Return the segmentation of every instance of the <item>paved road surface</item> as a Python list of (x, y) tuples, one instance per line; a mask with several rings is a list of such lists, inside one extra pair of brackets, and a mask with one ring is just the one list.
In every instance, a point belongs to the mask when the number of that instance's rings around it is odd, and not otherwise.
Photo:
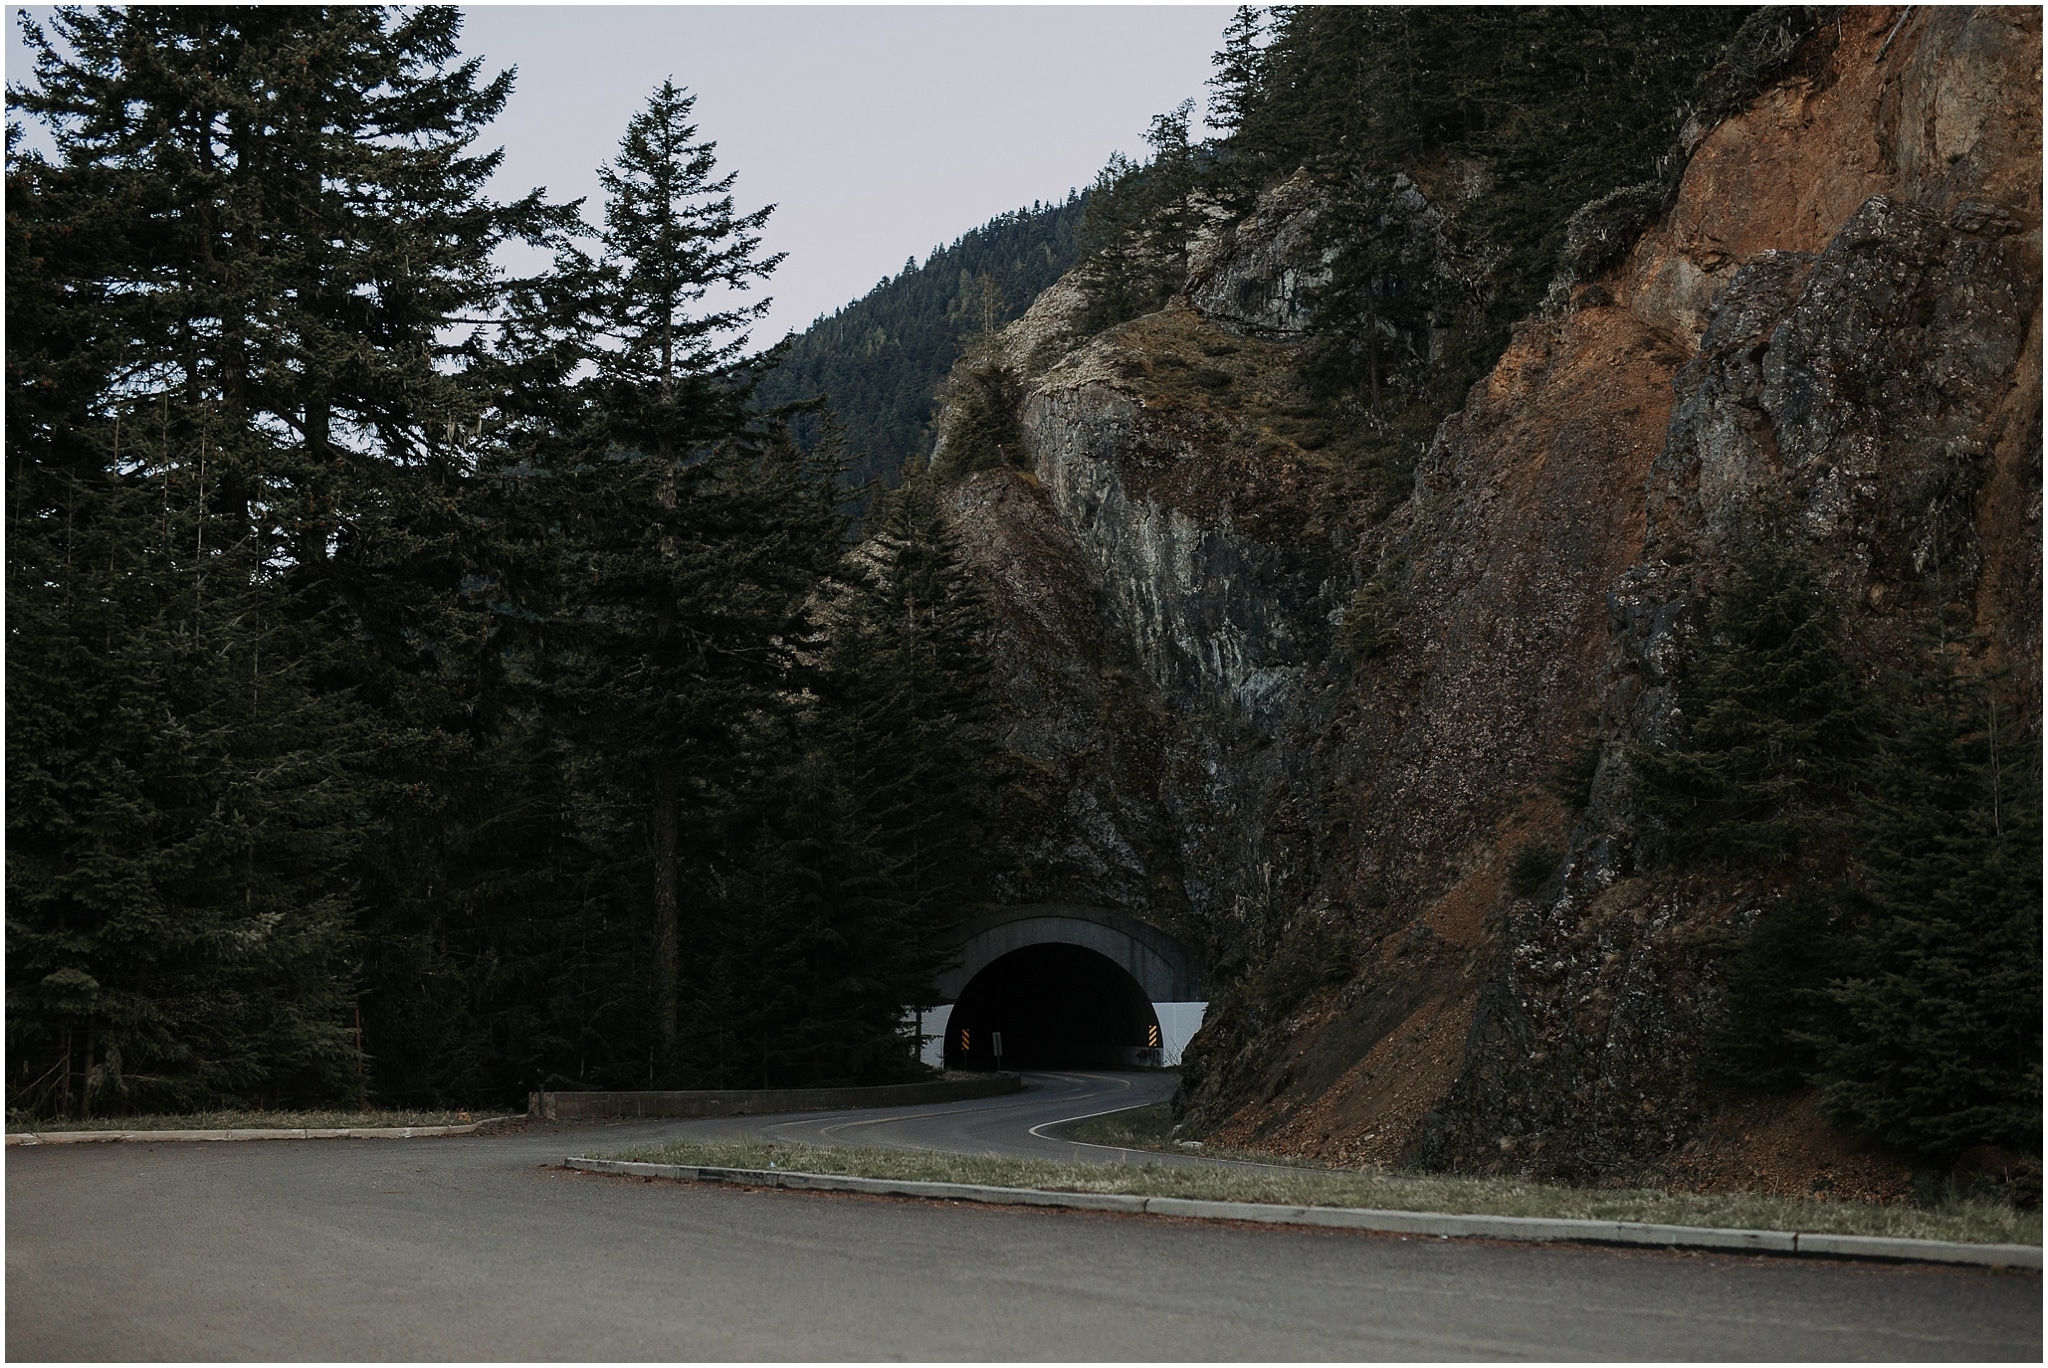
[(965, 1154), (1117, 1163), (1220, 1164), (1236, 1167), (1265, 1167), (1183, 1153), (1169, 1154), (1076, 1142), (1064, 1137), (1062, 1123), (1167, 1100), (1179, 1082), (1175, 1075), (1153, 1072), (1048, 1071), (1027, 1073), (1027, 1091), (969, 1102), (930, 1106), (756, 1117), (733, 1117), (669, 1123), (669, 1133), (689, 1139), (761, 1138), (778, 1142), (930, 1150)]
[[(7, 1150), (7, 1354), (11, 1359), (694, 1358), (1725, 1358), (2040, 1359), (2041, 1283), (2037, 1275), (1430, 1240), (636, 1181), (564, 1171), (562, 1156), (676, 1134), (678, 1122), (616, 1126), (546, 1126), (515, 1135), (406, 1142), (338, 1141), (45, 1147)], [(900, 1144), (945, 1125), (997, 1147), (1020, 1142), (982, 1120), (898, 1119), (869, 1128)], [(756, 1122), (821, 1128), (882, 1117)]]

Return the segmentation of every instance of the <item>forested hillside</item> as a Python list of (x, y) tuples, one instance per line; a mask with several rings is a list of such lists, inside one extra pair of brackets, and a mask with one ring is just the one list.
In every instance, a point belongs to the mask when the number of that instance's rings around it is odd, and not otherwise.
[[(668, 83), (653, 92), (602, 169), (601, 223), (533, 196), (498, 204), (483, 192), (500, 156), (473, 146), (512, 88), (460, 55), (453, 9), (61, 10), (46, 30), (23, 17), (35, 75), (9, 92), (11, 122), (38, 120), (56, 144), (47, 158), (10, 139), (7, 169), (7, 1081), (9, 1108), (43, 1115), (322, 1102), (506, 1104), (532, 1088), (885, 1081), (921, 1071), (902, 1010), (931, 997), (933, 932), (987, 895), (982, 810), (991, 775), (974, 593), (928, 496), (910, 488), (872, 510), (866, 537), (845, 522), (842, 457), (758, 416), (746, 335), (762, 306), (704, 309), (706, 293), (757, 290), (776, 264), (692, 119), (694, 96)], [(510, 239), (553, 254), (548, 271), (507, 282), (490, 263)]]
[(1071, 196), (1068, 201), (1005, 213), (931, 253), (922, 266), (908, 259), (901, 274), (813, 325), (790, 342), (778, 366), (761, 379), (757, 396), (764, 405), (825, 397), (843, 427), (843, 439), (853, 456), (849, 478), (860, 485), (874, 480), (893, 487), (911, 459), (930, 455), (934, 395), (966, 345), (1015, 319), (1073, 263), (1086, 196)]
[[(35, 1114), (322, 1100), (498, 1102), (531, 1088), (883, 1082), (918, 1070), (902, 1009), (931, 1001), (940, 931), (983, 906), (1067, 902), (1136, 915), (1204, 955), (1210, 1001), (1175, 1103), (1186, 1135), (1321, 1160), (1901, 1199), (1977, 1175), (2038, 1199), (2040, 1091), (2040, 18), (2033, 10), (1306, 7), (1238, 10), (1218, 52), (1205, 142), (1191, 100), (1153, 120), (1143, 159), (1113, 158), (1085, 196), (1000, 217), (811, 328), (761, 370), (748, 331), (777, 261), (678, 86), (655, 89), (605, 165), (597, 214), (483, 193), (497, 160), (473, 146), (510, 88), (461, 56), (452, 10), (60, 10), (9, 110), (50, 130), (55, 154), (8, 148), (8, 1101)], [(496, 276), (492, 253), (517, 239), (553, 263), (528, 279)], [(848, 481), (888, 486), (854, 522)]]
[(1190, 144), (1191, 104), (1156, 118), (1145, 164), (1111, 164), (1097, 185), (1082, 232), (1083, 324), (1097, 331), (1158, 308), (1186, 285), (1192, 246), (1253, 210), (1261, 194), (1300, 174), (1314, 186), (1320, 209), (1304, 231), (1326, 264), (1301, 288), (1302, 381), (1341, 430), (1360, 476), (1396, 498), (1422, 444), (1499, 356), (1512, 326), (1538, 304), (1561, 270), (1591, 273), (1663, 205), (1683, 167), (1680, 128), (1751, 89), (1790, 49), (1787, 13), (1672, 7), (1593, 12), (1538, 8), (1308, 7), (1239, 11), (1217, 56), (1208, 121), (1224, 131), (1208, 144)]
[(1517, 1170), (1581, 1180), (1722, 1183), (1905, 1198), (1915, 1167), (2038, 1185), (2040, 1087), (2039, 19), (2019, 11), (1306, 7), (1238, 11), (1219, 54), (1206, 143), (1187, 104), (1155, 118), (1143, 162), (1113, 161), (1091, 191), (1075, 271), (1003, 337), (963, 358), (949, 386), (938, 472), (1007, 636), (995, 647), (1012, 742), (1042, 781), (995, 829), (1038, 880), (1015, 895), (1126, 907), (1209, 948), (1212, 1002), (1177, 1101), (1184, 1133), (1327, 1160)]

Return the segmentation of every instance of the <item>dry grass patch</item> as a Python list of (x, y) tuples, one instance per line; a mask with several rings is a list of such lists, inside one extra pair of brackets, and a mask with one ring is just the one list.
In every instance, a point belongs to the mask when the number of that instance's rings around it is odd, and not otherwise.
[(159, 1114), (61, 1119), (36, 1118), (20, 1113), (9, 1113), (6, 1130), (11, 1133), (42, 1133), (73, 1131), (393, 1128), (467, 1125), (478, 1118), (468, 1111), (364, 1110), (221, 1110), (186, 1114)]
[(2040, 1215), (1989, 1202), (1955, 1202), (1932, 1208), (1810, 1201), (1732, 1194), (1687, 1194), (1648, 1190), (1582, 1189), (1504, 1179), (1401, 1173), (1386, 1169), (1348, 1170), (1310, 1168), (1084, 1163), (739, 1140), (711, 1142), (683, 1141), (629, 1148), (593, 1157), (703, 1167), (762, 1169), (888, 1179), (1309, 1206), (1619, 1221), (1953, 1240), (1966, 1242), (2040, 1244)]

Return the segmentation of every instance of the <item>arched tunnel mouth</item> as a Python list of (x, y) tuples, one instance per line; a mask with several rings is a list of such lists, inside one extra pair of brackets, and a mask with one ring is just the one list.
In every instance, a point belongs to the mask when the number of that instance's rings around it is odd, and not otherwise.
[(989, 1070), (998, 1067), (996, 1036), (1001, 1035), (1001, 1068), (1114, 1068), (1157, 1067), (1160, 1057), (1160, 1025), (1148, 997), (1136, 980), (1117, 963), (1095, 951), (1068, 943), (1045, 943), (1011, 951), (985, 966), (963, 989), (947, 1021), (945, 1061), (948, 1068)]

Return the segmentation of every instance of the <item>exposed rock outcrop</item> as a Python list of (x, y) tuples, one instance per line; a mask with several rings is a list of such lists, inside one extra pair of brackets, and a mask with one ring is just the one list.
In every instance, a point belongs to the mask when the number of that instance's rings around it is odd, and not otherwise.
[(1238, 223), (1214, 226), (1190, 251), (1187, 298), (1203, 315), (1233, 329), (1283, 337), (1303, 331), (1311, 312), (1310, 294), (1328, 275), (1315, 239), (1316, 224), (1324, 209), (1324, 194), (1304, 172), (1263, 195), (1255, 213)]
[[(1233, 402), (1212, 402), (1215, 385), (1250, 391), (1285, 371), (1285, 354), (1261, 342), (1232, 339), (1183, 305), (1089, 342), (1037, 376), (1021, 415), (1035, 469), (982, 472), (954, 490), (953, 505), (966, 547), (998, 607), (997, 680), (1013, 720), (1008, 739), (1032, 769), (1003, 828), (1017, 872), (1004, 896), (1057, 897), (1136, 911), (1223, 956), (1267, 899), (1265, 882), (1276, 863), (1292, 872), (1299, 860), (1274, 856), (1266, 823), (1245, 815), (1270, 812), (1308, 768), (1301, 719), (1317, 713), (1303, 680), (1326, 656), (1331, 616), (1342, 600), (1340, 559), (1327, 533), (1314, 544), (1316, 473), (1299, 459), (1280, 458)], [(1014, 365), (1037, 352), (1072, 303), (1051, 292), (1004, 339)]]
[[(1099, 902), (1153, 918), (1209, 947), (1222, 989), (1188, 1062), (1189, 1120), (1231, 1142), (1354, 1162), (1404, 1159), (1592, 1177), (1707, 1171), (1685, 1155), (1711, 1121), (1695, 1067), (1718, 992), (1697, 933), (1750, 913), (1770, 891), (1642, 872), (1618, 755), (1668, 725), (1671, 675), (1738, 533), (1764, 493), (1790, 504), (1833, 584), (1856, 603), (1851, 645), (1875, 669), (1931, 593), (1965, 603), (2038, 712), (2040, 553), (2040, 21), (2036, 10), (1846, 9), (1811, 33), (1789, 75), (1697, 139), (1671, 205), (1604, 274), (1522, 329), (1429, 446), (1408, 501), (1378, 520), (1347, 503), (1343, 469), (1294, 429), (1289, 357), (1320, 262), (1308, 246), (1321, 199), (1299, 178), (1197, 252), (1186, 296), (1053, 360), (1072, 299), (1050, 292), (1008, 339), (1032, 386), (1022, 413), (1033, 469), (979, 474), (954, 493), (956, 517), (1004, 622), (998, 657), (1016, 747), (1042, 767), (1011, 825), (1018, 898)], [(1333, 627), (1365, 584), (1384, 594), (1386, 648), (1362, 663), (1331, 647)], [(1585, 813), (1572, 813), (1542, 785), (1547, 770), (1589, 734), (1604, 754)], [(1530, 847), (1554, 851), (1557, 867), (1534, 895), (1507, 890), (1509, 862)]]
[[(1676, 400), (1663, 447), (1647, 472), (1644, 536), (1637, 559), (1611, 585), (1608, 659), (1592, 683), (1609, 761), (1550, 898), (1509, 904), (1496, 966), (1467, 1042), (1468, 1067), (1415, 1144), (1420, 1158), (1463, 1166), (1498, 1162), (1581, 1177), (1638, 1173), (1662, 1155), (1682, 1174), (1684, 1145), (1705, 1120), (1695, 1064), (1715, 993), (1696, 946), (1700, 928), (1750, 916), (1771, 890), (1630, 877), (1635, 832), (1613, 760), (1620, 745), (1663, 737), (1671, 708), (1671, 671), (1737, 535), (1765, 496), (1785, 502), (1839, 596), (1862, 606), (1848, 621), (1852, 648), (1872, 673), (1901, 656), (1918, 609), (1949, 601), (1967, 605), (2038, 716), (2038, 621), (2014, 610), (2040, 593), (2039, 203), (2034, 181), (2013, 178), (2008, 157), (2039, 166), (2038, 143), (2016, 142), (1969, 107), (1970, 131), (1956, 130), (1958, 90), (2004, 89), (2027, 101), (2038, 87), (2039, 31), (2011, 11), (1940, 11), (1909, 19), (1885, 72), (1872, 56), (1896, 14), (1848, 11), (1839, 47), (1809, 88), (1782, 87), (1705, 141), (1667, 226), (1646, 236), (1614, 290), (1623, 309), (1698, 347), (1670, 381)], [(1869, 135), (1886, 154), (1835, 177), (1784, 162), (1764, 131), (1790, 124), (1830, 154)], [(1777, 166), (1790, 193), (1775, 200), (1730, 163), (1748, 152)], [(1741, 250), (1702, 263), (1681, 245), (1709, 239)], [(1851, 188), (1871, 192), (1824, 230)], [(1911, 146), (1887, 141), (1904, 125), (1919, 130)], [(1745, 205), (1723, 199), (1740, 185), (1755, 191)], [(1924, 155), (1944, 140), (1954, 156)]]

